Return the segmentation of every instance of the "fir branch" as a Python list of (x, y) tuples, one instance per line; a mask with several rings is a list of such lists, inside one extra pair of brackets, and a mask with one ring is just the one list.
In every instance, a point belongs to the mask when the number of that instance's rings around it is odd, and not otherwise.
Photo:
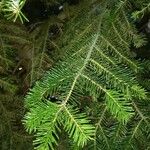
[[(97, 130), (100, 129), (103, 136), (102, 139), (110, 149), (117, 146), (113, 143), (112, 145), (108, 142), (114, 141), (120, 138), (119, 142), (125, 139), (126, 128), (123, 128), (127, 123), (131, 121), (134, 115), (134, 111), (132, 103), (134, 98), (141, 99), (145, 99), (147, 93), (138, 83), (136, 76), (142, 69), (141, 64), (131, 58), (129, 53), (130, 51), (130, 44), (137, 41), (141, 44), (141, 39), (138, 37), (137, 32), (126, 16), (130, 9), (125, 5), (127, 1), (121, 2), (117, 5), (115, 0), (111, 4), (107, 3), (100, 3), (106, 9), (98, 10), (99, 14), (95, 11), (91, 11), (91, 7), (87, 7), (83, 12), (67, 23), (64, 35), (60, 39), (58, 47), (63, 51), (66, 52), (64, 57), (58, 65), (46, 73), (46, 75), (39, 81), (37, 81), (34, 87), (30, 91), (26, 97), (26, 106), (29, 110), (25, 118), (25, 126), (27, 126), (28, 130), (36, 130), (37, 137), (34, 143), (39, 144), (38, 149), (49, 148), (53, 149), (53, 144), (57, 145), (59, 125), (62, 125), (78, 147), (83, 147), (89, 143), (87, 142), (93, 139), (94, 133), (96, 139)], [(100, 121), (96, 127), (96, 133), (93, 127), (88, 120), (85, 114), (81, 112), (77, 109), (80, 99), (81, 93), (85, 92), (87, 92), (92, 98), (98, 100), (99, 96), (104, 99), (107, 110), (111, 112), (112, 116), (117, 119), (118, 123), (112, 125), (112, 131), (114, 138), (109, 141), (105, 134), (105, 133)], [(56, 94), (61, 101), (60, 103), (56, 103), (46, 102), (46, 105), (42, 102), (47, 93), (52, 96)], [(48, 32), (46, 32), (44, 41), (44, 52), (46, 47), (45, 46)], [(104, 112), (100, 120), (104, 119), (105, 110)], [(55, 105), (56, 110), (54, 112), (52, 106)], [(52, 116), (50, 120), (47, 115)]]
[(97, 150), (98, 146), (97, 145), (98, 139), (99, 141), (98, 136), (99, 136), (98, 131), (100, 129), (103, 136), (108, 149), (110, 149), (110, 146), (107, 138), (101, 125), (101, 123), (104, 118), (104, 116), (106, 112), (107, 109), (106, 106), (102, 112), (102, 115), (101, 115), (99, 120), (96, 124), (95, 134), (94, 139), (94, 147), (93, 145), (94, 149), (95, 150)]
[(77, 146), (82, 147), (87, 144), (87, 143), (89, 140), (93, 140), (92, 136), (95, 134), (93, 134), (94, 132), (94, 127), (91, 125), (89, 125), (89, 121), (86, 119), (86, 115), (82, 113), (83, 114), (79, 113), (79, 111), (77, 109), (69, 107), (70, 108), (65, 107), (64, 110), (65, 108), (65, 120), (64, 118), (65, 122), (64, 123), (65, 127), (64, 127), (69, 134), (69, 136), (73, 138), (74, 142), (77, 143)]

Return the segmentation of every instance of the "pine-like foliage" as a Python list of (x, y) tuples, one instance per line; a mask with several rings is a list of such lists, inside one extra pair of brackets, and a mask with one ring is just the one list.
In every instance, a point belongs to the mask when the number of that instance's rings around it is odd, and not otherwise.
[[(55, 149), (55, 145), (58, 145), (58, 141), (61, 130), (65, 130), (71, 140), (71, 144), (70, 149), (110, 149), (149, 149), (149, 127), (147, 99), (147, 92), (138, 84), (137, 75), (144, 71), (143, 64), (133, 59), (130, 53), (130, 47), (132, 43), (136, 47), (142, 46), (145, 42), (143, 36), (138, 34), (133, 24), (130, 16), (131, 8), (131, 4), (128, 0), (122, 1), (100, 1), (96, 0), (92, 2), (84, 1), (80, 4), (82, 11), (77, 11), (73, 18), (66, 25), (63, 34), (58, 43), (59, 48), (65, 53), (63, 60), (59, 63), (54, 68), (47, 72), (45, 76), (39, 81), (37, 81), (34, 87), (30, 91), (26, 97), (26, 108), (30, 110), (25, 116), (24, 121), (27, 131), (35, 133), (36, 139), (34, 142), (36, 149), (41, 150)], [(89, 101), (87, 97), (84, 97), (87, 101), (84, 108), (80, 108), (84, 98), (82, 98), (85, 94), (92, 97)], [(47, 99), (48, 95), (53, 96), (57, 96), (59, 100), (54, 103)]]
[(19, 52), (16, 50), (20, 49), (21, 45), (29, 43), (30, 42), (26, 39), (28, 38), (26, 31), (18, 25), (10, 24), (10, 22), (6, 22), (1, 15), (0, 24), (0, 115), (0, 149), (4, 150), (11, 149), (25, 149), (27, 146), (29, 149), (33, 146), (28, 141), (32, 140), (32, 136), (28, 136), (26, 132), (23, 129), (23, 125), (21, 124), (21, 120), (24, 114), (23, 99), (23, 95), (21, 95), (22, 84), (20, 82), (22, 78), (19, 77), (19, 72), (21, 72), (17, 69), (20, 67), (17, 62), (17, 59), (16, 54)]
[(9, 20), (13, 20), (14, 22), (19, 18), (22, 23), (25, 21), (23, 20), (27, 21), (28, 21), (28, 20), (22, 12), (21, 8), (22, 9), (24, 5), (26, 0), (1, 0), (0, 3), (0, 11), (1, 11), (3, 12), (5, 17)]
[[(35, 31), (31, 34), (27, 31), (25, 27), (18, 23), (14, 24), (10, 21), (5, 20), (2, 14), (0, 14), (1, 19), (0, 20), (0, 115), (0, 149), (5, 150), (11, 149), (12, 150), (28, 149), (32, 149), (32, 142), (33, 136), (28, 135), (25, 131), (21, 121), (25, 112), (24, 105), (23, 107), (24, 99), (24, 95), (35, 81), (40, 78), (44, 71), (50, 68), (52, 64), (52, 60), (47, 55), (45, 51), (46, 47), (43, 43), (47, 40), (48, 36), (46, 36), (45, 31), (49, 30), (49, 22), (43, 26), (41, 26)], [(37, 34), (42, 34), (38, 39)]]
[[(52, 16), (46, 20), (38, 26), (32, 24), (29, 31), (26, 27), (19, 23), (19, 17), (16, 21), (18, 23), (11, 23), (16, 20), (12, 17), (9, 21), (4, 20), (7, 18), (6, 13), (4, 9), (0, 9), (0, 15), (1, 19), (0, 20), (0, 115), (1, 113), (0, 120), (0, 149), (5, 150), (9, 149), (14, 150), (33, 149), (32, 142), (33, 136), (26, 133), (22, 124), (21, 125), (21, 120), (26, 110), (23, 105), (24, 101), (24, 96), (29, 89), (34, 83), (37, 80), (43, 75), (43, 73), (51, 67), (53, 63), (52, 57), (48, 56), (48, 49), (51, 49), (54, 45), (51, 40), (52, 40), (51, 34), (51, 27), (56, 26), (58, 21), (57, 16)], [(14, 3), (10, 4), (10, 0), (6, 1), (1, 1), (0, 6), (1, 8), (6, 8), (3, 6), (7, 6), (8, 3), (12, 6)], [(10, 8), (9, 15), (13, 16), (11, 9), (12, 7), (6, 7)], [(49, 1), (51, 5), (55, 2)], [(56, 56), (54, 60), (57, 60)]]

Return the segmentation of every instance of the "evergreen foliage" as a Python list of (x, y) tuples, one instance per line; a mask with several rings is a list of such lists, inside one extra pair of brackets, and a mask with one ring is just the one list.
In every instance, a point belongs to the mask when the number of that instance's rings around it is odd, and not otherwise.
[[(0, 111), (1, 116), (0, 129), (0, 149), (4, 150), (13, 149), (11, 150), (29, 149), (33, 149), (32, 143), (33, 137), (32, 135), (28, 135), (25, 131), (21, 121), (25, 112), (24, 103), (24, 96), (28, 90), (33, 84), (37, 79), (39, 79), (44, 72), (51, 67), (52, 63), (52, 59), (46, 54), (45, 49), (45, 45), (42, 44), (46, 41), (48, 37), (46, 36), (45, 32), (46, 26), (49, 30), (48, 23), (43, 26), (38, 27), (33, 33), (29, 33), (20, 23), (12, 24), (12, 22), (4, 20), (3, 13), (1, 13), (0, 26)], [(39, 33), (42, 36), (37, 37)], [(38, 65), (40, 61), (40, 66)]]
[[(26, 98), (26, 107), (38, 112), (36, 113), (40, 115), (40, 107), (43, 107), (42, 99), (45, 94), (56, 95), (63, 101), (57, 105), (59, 109), (54, 114), (53, 119), (47, 119), (46, 123), (57, 125), (54, 121), (58, 121), (64, 128), (69, 135), (77, 145), (83, 147), (87, 144), (84, 140), (93, 138), (94, 128), (84, 120), (85, 116), (79, 115), (81, 119), (76, 116), (77, 112), (70, 111), (70, 104), (75, 110), (82, 93), (86, 91), (96, 100), (102, 94), (105, 101), (104, 105), (121, 124), (125, 124), (134, 117), (133, 99), (147, 99), (146, 92), (138, 83), (136, 76), (137, 73), (143, 71), (142, 64), (133, 60), (130, 56), (130, 44), (133, 43), (138, 47), (142, 46), (144, 42), (143, 38), (139, 35), (133, 25), (129, 21), (127, 14), (129, 9), (126, 1), (124, 2), (114, 2), (110, 3), (106, 2), (101, 3), (92, 8), (87, 5), (81, 13), (73, 18), (66, 26), (66, 32), (64, 33), (60, 44), (67, 53), (63, 61), (58, 64), (58, 66), (50, 70), (43, 79), (37, 82), (33, 89), (29, 93)], [(54, 131), (55, 138), (58, 135), (54, 127), (52, 131), (50, 131), (47, 125), (47, 129), (43, 122), (43, 118), (38, 117), (36, 121), (40, 126), (36, 126), (35, 119), (32, 115), (32, 111), (27, 113), (25, 123), (27, 127), (27, 130), (35, 130), (38, 136), (36, 142), (40, 143), (42, 141), (52, 148), (52, 143), (57, 144), (54, 139), (48, 141), (42, 136), (50, 132)], [(53, 112), (54, 107), (47, 107), (44, 112)], [(47, 148), (41, 145), (43, 150)], [(44, 125), (43, 131), (40, 127)], [(72, 120), (76, 122), (74, 126)], [(59, 117), (63, 118), (60, 122)], [(86, 133), (83, 137), (82, 133)], [(68, 114), (66, 119), (66, 114)], [(43, 132), (43, 134), (39, 133)]]
[[(143, 82), (141, 77), (149, 63), (149, 62), (134, 59), (131, 50), (131, 45), (137, 48), (142, 47), (146, 42), (144, 35), (139, 33), (134, 24), (134, 19), (141, 18), (145, 13), (149, 11), (149, 2), (142, 0), (141, 2), (124, 0), (126, 1), (108, 0), (103, 1), (95, 0), (91, 1), (87, 0), (82, 0), (78, 6), (69, 6), (65, 2), (65, 9), (62, 16), (54, 16), (50, 17), (29, 33), (19, 25), (12, 25), (4, 27), (4, 19), (0, 25), (1, 33), (1, 62), (0, 71), (3, 77), (0, 81), (3, 97), (7, 97), (1, 100), (2, 113), (6, 119), (8, 110), (2, 105), (8, 99), (12, 101), (8, 96), (13, 97), (17, 95), (20, 87), (12, 84), (9, 76), (16, 61), (11, 58), (17, 55), (15, 51), (18, 50), (18, 54), (21, 59), (16, 66), (23, 65), (26, 71), (25, 76), (20, 79), (20, 81), (25, 80), (24, 84), (30, 89), (25, 98), (25, 106), (27, 110), (23, 120), (26, 130), (31, 134), (35, 134), (34, 145), (35, 149), (42, 150), (57, 149), (62, 149), (60, 144), (61, 136), (68, 139), (64, 142), (63, 149), (76, 149), (97, 150), (101, 149), (105, 150), (134, 149), (150, 149), (149, 137), (150, 130), (149, 121), (150, 110), (149, 107), (149, 80)], [(62, 59), (50, 69), (52, 62), (46, 50), (53, 45)], [(55, 24), (61, 30), (63, 26), (62, 32), (59, 36), (58, 40), (51, 41), (50, 30)], [(20, 6), (18, 14), (11, 13), (12, 20), (15, 22), (18, 16), (25, 19), (21, 12), (22, 5)], [(10, 126), (11, 120), (7, 119), (10, 134), (13, 131)], [(1, 125), (2, 129), (7, 127), (4, 121)], [(137, 6), (138, 10), (133, 12), (133, 6)], [(64, 26), (62, 24), (65, 19), (67, 20)], [(54, 101), (48, 97), (55, 97)], [(53, 1), (46, 1), (50, 4)], [(7, 1), (12, 5), (12, 1)], [(43, 73), (48, 70), (43, 77)], [(23, 95), (19, 95), (18, 100)], [(13, 75), (12, 81), (15, 80)], [(34, 84), (33, 88), (30, 87)]]
[(1, 10), (4, 14), (7, 19), (11, 19), (15, 22), (18, 17), (23, 24), (24, 19), (25, 20), (28, 21), (28, 20), (22, 12), (21, 10), (23, 7), (25, 3), (25, 0), (1, 0)]
[(23, 129), (21, 122), (25, 110), (23, 106), (23, 95), (20, 93), (23, 93), (23, 87), (21, 83), (21, 79), (19, 73), (20, 72), (18, 69), (20, 66), (16, 59), (17, 54), (17, 50), (21, 48), (21, 44), (22, 45), (29, 43), (29, 42), (26, 38), (28, 37), (24, 29), (20, 27), (17, 25), (12, 25), (12, 23), (8, 22), (7, 23), (4, 19), (0, 19), (0, 41), (1, 39), (0, 48), (0, 69), (1, 67), (0, 74), (0, 115), (1, 113), (0, 122), (0, 149), (4, 150), (13, 149), (26, 149), (27, 146), (30, 150), (32, 146), (28, 141), (32, 140), (32, 136), (27, 135), (27, 134)]

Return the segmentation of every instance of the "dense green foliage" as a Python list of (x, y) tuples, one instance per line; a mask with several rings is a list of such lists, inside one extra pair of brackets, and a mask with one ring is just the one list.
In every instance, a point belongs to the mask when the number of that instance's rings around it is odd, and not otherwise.
[[(146, 45), (148, 40), (144, 34), (139, 32), (135, 25), (147, 13), (149, 13), (149, 0), (134, 1), (130, 0), (121, 1), (115, 0), (110, 1), (106, 0), (102, 1), (96, 0), (91, 1), (87, 0), (80, 1), (78, 5), (69, 5), (69, 2), (63, 2), (64, 7), (64, 11), (57, 15), (50, 15), (45, 19), (37, 24), (30, 24), (29, 30), (19, 23), (19, 21), (23, 22), (28, 20), (22, 12), (22, 8), (26, 1), (18, 1), (18, 11), (12, 11), (11, 6), (15, 9), (13, 1), (9, 0), (7, 1), (1, 1), (0, 40), (1, 38), (0, 49), (0, 68), (1, 80), (0, 78), (1, 93), (0, 97), (1, 117), (0, 131), (1, 135), (1, 149), (33, 149), (31, 141), (33, 140), (34, 147), (39, 150), (60, 149), (75, 150), (79, 149), (94, 150), (118, 150), (123, 149), (148, 150), (150, 147), (150, 130), (149, 121), (150, 112), (149, 105), (150, 79), (148, 75), (150, 71), (149, 64), (149, 60), (136, 59), (132, 49), (137, 49), (142, 48)], [(46, 6), (56, 4), (63, 1), (48, 1), (44, 1)], [(26, 134), (21, 123), (21, 119), (25, 128), (30, 135)], [(18, 22), (13, 24), (2, 17)], [(53, 101), (51, 97), (56, 97)], [(24, 100), (25, 95), (25, 103), (23, 106)]]

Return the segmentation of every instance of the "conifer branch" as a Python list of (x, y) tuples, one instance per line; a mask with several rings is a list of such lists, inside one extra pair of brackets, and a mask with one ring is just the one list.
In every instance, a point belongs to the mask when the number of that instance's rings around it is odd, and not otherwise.
[[(96, 149), (97, 133), (101, 132), (103, 142), (107, 148), (111, 148), (110, 142), (105, 134), (104, 126), (101, 123), (105, 116), (106, 109), (110, 112), (113, 117), (113, 122), (118, 121), (119, 123), (112, 125), (112, 134), (115, 135), (113, 141), (117, 140), (119, 138), (124, 138), (124, 134), (120, 134), (121, 130), (126, 131), (122, 126), (124, 126), (133, 119), (135, 114), (132, 103), (134, 98), (141, 99), (145, 99), (147, 92), (139, 84), (136, 77), (136, 73), (139, 73), (142, 68), (140, 64), (133, 60), (128, 52), (130, 51), (130, 44), (138, 41), (138, 46), (142, 43), (140, 37), (132, 24), (131, 26), (127, 16), (128, 10), (130, 13), (130, 8), (124, 4), (129, 1), (126, 1), (118, 3), (114, 2), (110, 4), (99, 3), (106, 9), (98, 10), (91, 10), (91, 7), (86, 7), (85, 11), (79, 14), (66, 24), (66, 29), (60, 39), (58, 47), (63, 51), (66, 52), (61, 62), (59, 62), (56, 66), (46, 73), (46, 74), (41, 80), (37, 81), (34, 87), (33, 87), (25, 98), (26, 106), (29, 110), (25, 118), (25, 125), (29, 131), (35, 130), (36, 139), (35, 143), (46, 149), (50, 146), (51, 150), (57, 143), (59, 130), (62, 125), (69, 136), (78, 147), (83, 147), (95, 137), (94, 145), (91, 145)], [(102, 113), (100, 120), (94, 129), (84, 112), (86, 108), (89, 109), (89, 107), (78, 109), (81, 101), (82, 94), (86, 92), (92, 97), (89, 103), (93, 103), (93, 99), (97, 101), (100, 96), (105, 102), (106, 108)], [(46, 96), (48, 95), (53, 96), (58, 95), (59, 102), (48, 102)], [(48, 33), (47, 31), (44, 41), (44, 50), (47, 41)], [(114, 10), (109, 9), (113, 6)], [(52, 108), (53, 104), (56, 109)], [(50, 120), (48, 115), (52, 117)], [(47, 119), (43, 119), (44, 115)]]

